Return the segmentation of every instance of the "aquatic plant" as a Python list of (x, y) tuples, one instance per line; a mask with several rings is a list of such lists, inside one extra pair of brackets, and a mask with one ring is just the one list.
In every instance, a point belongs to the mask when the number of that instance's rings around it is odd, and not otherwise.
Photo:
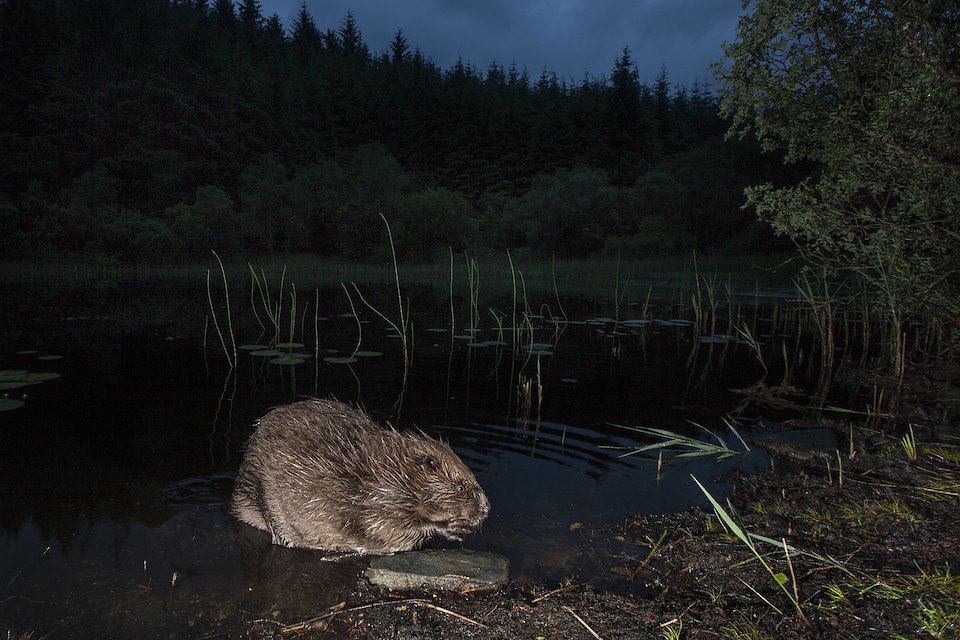
[[(754, 543), (755, 538), (762, 538), (752, 534), (747, 534), (733, 519), (729, 514), (700, 482), (694, 475), (690, 476), (708, 499), (725, 528), (744, 544), (787, 597), (804, 623), (809, 624), (800, 604), (799, 593), (790, 555), (790, 548), (783, 539), (782, 546), (790, 571), (793, 590), (788, 589), (786, 585), (788, 578), (783, 572), (775, 572)], [(748, 585), (755, 593), (778, 613), (782, 613), (778, 608)]]
[(916, 461), (918, 457), (918, 451), (917, 442), (914, 433), (912, 423), (908, 427), (908, 432), (903, 437), (901, 441), (903, 449), (910, 461)]
[(731, 449), (720, 435), (696, 423), (690, 423), (711, 435), (715, 439), (716, 443), (703, 440), (664, 429), (618, 425), (614, 426), (659, 439), (658, 441), (638, 447), (628, 447), (607, 445), (602, 448), (621, 449), (631, 449), (619, 457), (627, 457), (651, 451), (659, 451), (661, 457), (664, 451), (676, 458), (709, 457), (715, 457), (722, 459), (749, 452), (749, 448), (731, 422), (725, 420), (726, 425), (737, 436), (744, 448), (743, 452)]
[(409, 300), (405, 303), (402, 293), (399, 276), (399, 269), (393, 237), (389, 221), (381, 212), (380, 217), (385, 225), (391, 253), (397, 305), (397, 318), (393, 319), (380, 310), (365, 298), (355, 282), (351, 283), (360, 300), (372, 311), (388, 324), (400, 336), (403, 362), (404, 380), (403, 386), (406, 387), (406, 380), (409, 372), (412, 349), (412, 326), (409, 316)]
[(208, 302), (211, 315), (226, 358), (231, 368), (235, 367), (237, 363), (237, 347), (233, 331), (232, 314), (230, 304), (229, 289), (226, 272), (222, 261), (216, 251), (212, 252), (218, 263), (223, 282), (225, 301), (225, 312), (227, 325), (232, 348), (232, 353), (228, 348), (222, 331), (219, 324), (218, 315), (214, 305), (211, 287), (211, 270), (207, 269), (206, 283)]

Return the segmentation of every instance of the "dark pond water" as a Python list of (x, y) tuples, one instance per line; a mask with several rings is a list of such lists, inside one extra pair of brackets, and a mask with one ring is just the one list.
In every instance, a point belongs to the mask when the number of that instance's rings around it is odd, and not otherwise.
[[(609, 527), (602, 539), (621, 546), (624, 557), (644, 556), (642, 545), (616, 539), (616, 524), (633, 512), (666, 513), (708, 503), (691, 478), (693, 474), (719, 496), (727, 490), (721, 476), (734, 468), (749, 472), (767, 465), (766, 455), (746, 450), (722, 419), (744, 399), (729, 390), (749, 386), (764, 375), (758, 357), (735, 333), (730, 322), (751, 326), (767, 353), (781, 354), (781, 342), (796, 343), (784, 321), (792, 303), (751, 291), (718, 305), (713, 323), (698, 331), (689, 306), (639, 287), (617, 304), (610, 297), (583, 295), (560, 298), (566, 321), (554, 322), (559, 306), (554, 293), (527, 292), (536, 315), (517, 335), (518, 352), (511, 331), (498, 332), (491, 308), (501, 312), (507, 330), (514, 322), (512, 293), (480, 300), (476, 331), (469, 331), (469, 296), (455, 296), (453, 333), (448, 291), (410, 287), (412, 359), (406, 378), (397, 334), (353, 296), (362, 322), (358, 324), (340, 287), (299, 293), (292, 350), (309, 355), (302, 364), (282, 365), (240, 349), (236, 369), (229, 368), (212, 324), (203, 338), (207, 301), (203, 286), (144, 280), (93, 287), (5, 287), (0, 345), (0, 382), (24, 377), (21, 372), (58, 374), (31, 378), (30, 386), (5, 386), (3, 393), (25, 404), (0, 413), (0, 631), (46, 637), (97, 638), (201, 637), (233, 631), (246, 619), (272, 616), (286, 623), (309, 617), (349, 596), (365, 561), (319, 562), (316, 554), (273, 548), (260, 534), (233, 522), (223, 510), (253, 421), (274, 406), (305, 396), (332, 396), (361, 405), (378, 419), (447, 439), (477, 475), (494, 508), (482, 531), (465, 539), (464, 547), (494, 551), (509, 557), (513, 575), (547, 583), (575, 576), (607, 588), (632, 591), (623, 570), (584, 550), (600, 526)], [(616, 425), (656, 427), (713, 440), (693, 422), (716, 432), (739, 454), (723, 459), (666, 457), (658, 468), (657, 451), (621, 458), (623, 452), (654, 440)], [(269, 342), (252, 313), (248, 289), (232, 290), (236, 344)], [(392, 317), (390, 281), (360, 285)], [(363, 355), (350, 365), (324, 360), (351, 354), (360, 332)], [(282, 341), (289, 339), (289, 289), (284, 294)], [(746, 409), (740, 431), (750, 438), (752, 409)], [(225, 325), (221, 295), (213, 301)]]

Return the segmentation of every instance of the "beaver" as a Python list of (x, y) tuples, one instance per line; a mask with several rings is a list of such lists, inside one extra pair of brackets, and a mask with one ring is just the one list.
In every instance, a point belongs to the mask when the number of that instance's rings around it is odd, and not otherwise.
[(427, 539), (437, 535), (457, 541), (477, 528), (489, 514), (490, 504), (474, 475), (447, 444), (420, 434), (398, 432), (389, 426), (381, 427), (364, 413), (333, 399), (309, 399), (274, 409), (259, 420), (240, 467), (229, 509), (242, 522), (270, 533), (273, 544), (295, 548), (318, 549), (354, 554), (382, 555), (419, 548)]

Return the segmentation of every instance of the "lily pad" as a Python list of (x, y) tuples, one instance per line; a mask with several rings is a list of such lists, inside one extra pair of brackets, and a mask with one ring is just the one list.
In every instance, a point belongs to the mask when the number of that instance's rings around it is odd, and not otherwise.
[(18, 355), (33, 355), (38, 353), (38, 351), (36, 350), (23, 350), (15, 352)]
[(281, 355), (281, 352), (276, 350), (270, 349), (260, 350), (251, 352), (251, 356), (264, 357), (270, 357), (277, 356)]
[(64, 356), (51, 354), (49, 355), (38, 356), (38, 360), (45, 361), (51, 361), (58, 360), (63, 358)]
[(270, 364), (279, 365), (294, 365), (301, 364), (306, 361), (302, 358), (292, 357), (280, 357), (269, 360)]
[(238, 349), (245, 350), (253, 351), (260, 350), (264, 350), (270, 348), (266, 345), (256, 344), (245, 344), (238, 346)]
[(323, 361), (335, 364), (349, 364), (357, 362), (356, 358), (344, 357), (326, 357)]
[(383, 353), (378, 351), (357, 351), (353, 353), (353, 357), (378, 357), (383, 355)]
[(508, 343), (502, 341), (496, 340), (484, 340), (486, 341), (474, 342), (467, 345), (470, 348), (502, 347), (507, 345)]
[(275, 346), (278, 348), (286, 349), (291, 348), (300, 348), (304, 346), (304, 344), (299, 342), (286, 342), (282, 343), (277, 343)]
[(6, 411), (15, 409), (20, 407), (24, 405), (24, 402), (22, 400), (6, 398), (0, 398), (0, 411)]
[(18, 378), (28, 373), (28, 371), (24, 369), (19, 370), (0, 370), (0, 380), (12, 378)]

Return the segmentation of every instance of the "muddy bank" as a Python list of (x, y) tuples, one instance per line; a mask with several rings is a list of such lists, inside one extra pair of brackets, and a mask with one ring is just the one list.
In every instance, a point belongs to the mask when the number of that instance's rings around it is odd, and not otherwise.
[[(769, 427), (790, 432), (755, 437), (750, 446), (763, 448), (770, 456), (769, 468), (758, 474), (732, 476), (732, 495), (717, 502), (724, 511), (697, 509), (669, 515), (636, 516), (590, 530), (580, 529), (578, 549), (563, 548), (548, 555), (568, 558), (567, 566), (582, 566), (585, 558), (598, 568), (589, 584), (572, 574), (554, 584), (537, 584), (519, 575), (495, 592), (389, 594), (362, 582), (335, 613), (318, 611), (318, 618), (305, 624), (242, 623), (240, 636), (246, 638), (347, 638), (370, 639), (484, 638), (721, 639), (767, 640), (907, 638), (960, 640), (960, 393), (957, 372), (939, 369), (915, 371), (900, 391), (902, 401), (881, 426), (876, 416), (868, 419), (799, 421)], [(865, 383), (890, 386), (898, 382), (863, 372)], [(557, 541), (544, 539), (547, 550)]]
[(777, 638), (960, 638), (960, 526), (960, 468), (956, 448), (923, 445), (923, 434), (917, 433), (917, 458), (912, 461), (899, 440), (874, 434), (872, 443), (860, 442), (852, 459), (848, 452), (814, 455), (788, 449), (771, 450), (771, 468), (762, 474), (735, 478), (734, 491), (725, 507), (742, 530), (762, 537), (750, 538), (770, 569), (711, 512), (696, 510), (665, 516), (641, 517), (585, 532), (582, 554), (593, 554), (601, 564), (613, 568), (614, 580), (643, 582), (649, 597), (625, 595), (579, 583), (574, 575), (568, 584), (536, 585), (517, 580), (493, 593), (388, 595), (363, 584), (344, 605), (344, 612), (298, 627), (263, 623), (242, 637), (459, 638)]

